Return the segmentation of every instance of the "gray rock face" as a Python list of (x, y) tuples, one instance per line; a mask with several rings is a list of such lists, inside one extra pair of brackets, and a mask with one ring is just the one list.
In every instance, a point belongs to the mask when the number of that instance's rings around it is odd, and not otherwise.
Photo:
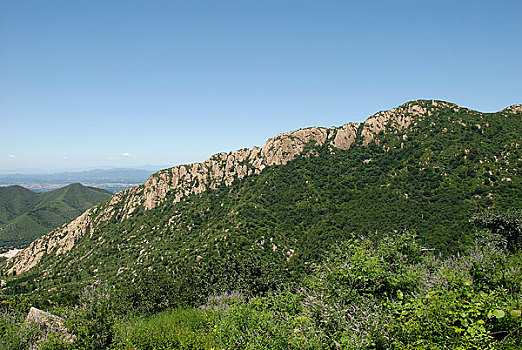
[(522, 112), (522, 104), (516, 104), (511, 106), (509, 106), (502, 111), (510, 114), (514, 114)]
[(31, 307), (26, 319), (25, 323), (32, 323), (41, 324), (51, 328), (58, 328), (62, 326), (64, 320), (60, 317), (34, 307)]
[(149, 210), (164, 202), (167, 198), (174, 203), (189, 195), (202, 193), (207, 190), (230, 185), (236, 180), (259, 173), (267, 167), (285, 164), (301, 155), (316, 156), (313, 152), (305, 151), (310, 144), (321, 146), (327, 145), (332, 152), (336, 149), (349, 149), (358, 139), (363, 147), (374, 141), (377, 135), (382, 132), (406, 133), (407, 129), (414, 120), (431, 116), (439, 108), (450, 108), (457, 111), (461, 108), (453, 104), (440, 101), (412, 101), (388, 111), (380, 112), (370, 117), (363, 123), (350, 123), (333, 128), (312, 127), (281, 134), (267, 140), (262, 147), (245, 148), (234, 152), (215, 154), (204, 162), (178, 166), (160, 171), (154, 174), (142, 185), (116, 193), (108, 202), (96, 205), (73, 221), (60, 227), (36, 240), (14, 257), (4, 263), (3, 270), (10, 274), (15, 273), (19, 274), (27, 271), (37, 265), (45, 255), (61, 255), (70, 250), (78, 239), (86, 235), (102, 236), (102, 232), (97, 232), (97, 227), (104, 222), (111, 220), (122, 221), (132, 216), (137, 209)]
[[(31, 307), (24, 324), (25, 327), (30, 327), (35, 325), (41, 328), (45, 328), (48, 332), (52, 332), (60, 334), (63, 340), (68, 343), (73, 343), (75, 339), (74, 335), (70, 334), (69, 330), (63, 326), (65, 320), (60, 317), (36, 308)], [(30, 348), (35, 350), (40, 348), (38, 340), (35, 344), (31, 344)]]

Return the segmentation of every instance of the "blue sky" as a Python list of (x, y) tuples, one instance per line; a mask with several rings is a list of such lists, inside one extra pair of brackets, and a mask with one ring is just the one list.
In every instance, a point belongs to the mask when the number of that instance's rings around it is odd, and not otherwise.
[(148, 164), (172, 165), (204, 160), (214, 153), (262, 144), (268, 138), (278, 133), (314, 125), (329, 126), (364, 120), (371, 114), (419, 98), (448, 100), (481, 111), (495, 111), (522, 101), (522, 1), (305, 1), (225, 1), (131, 1), (92, 0), (84, 1), (0, 1), (0, 172), (19, 171), (57, 171), (100, 166), (124, 166)]

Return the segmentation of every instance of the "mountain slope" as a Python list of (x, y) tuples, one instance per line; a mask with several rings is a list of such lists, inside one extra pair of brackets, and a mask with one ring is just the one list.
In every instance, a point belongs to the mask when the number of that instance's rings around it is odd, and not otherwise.
[(37, 194), (21, 186), (10, 186), (8, 187), (0, 187), (0, 226), (22, 214), (35, 205)]
[(259, 291), (296, 276), (311, 263), (321, 259), (322, 253), (329, 245), (354, 235), (414, 228), (426, 237), (429, 245), (441, 251), (463, 249), (472, 242), (472, 230), (468, 221), (472, 213), (491, 207), (520, 207), (522, 202), (522, 183), (518, 174), (522, 161), (520, 146), (522, 106), (514, 106), (494, 114), (484, 114), (441, 101), (413, 101), (390, 111), (377, 113), (362, 124), (352, 123), (336, 128), (310, 128), (279, 135), (267, 141), (263, 147), (216, 155), (204, 163), (166, 169), (155, 174), (143, 185), (114, 195), (110, 201), (95, 206), (73, 221), (36, 241), (5, 265), (9, 273), (24, 273), (37, 266), (32, 272), (38, 284), (55, 287), (94, 279), (129, 280), (144, 270), (182, 271), (191, 270), (190, 276), (199, 276), (197, 281), (184, 282), (209, 289), (224, 284), (235, 285), (255, 281), (249, 288)]
[(107, 191), (78, 184), (72, 184), (56, 190), (37, 194), (19, 186), (0, 187), (1, 206), (0, 211), (1, 224), (0, 237), (0, 247), (11, 246), (27, 246), (30, 242), (53, 229), (73, 219), (95, 204), (110, 198), (111, 194)]

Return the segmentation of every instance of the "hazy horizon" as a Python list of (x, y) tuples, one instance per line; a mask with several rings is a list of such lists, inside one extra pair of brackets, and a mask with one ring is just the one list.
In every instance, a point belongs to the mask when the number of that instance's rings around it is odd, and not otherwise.
[(44, 170), (46, 169), (29, 168), (13, 169), (0, 170), (0, 175), (47, 175), (65, 173), (71, 173), (84, 172), (96, 170), (107, 170), (126, 169), (143, 170), (147, 170), (154, 171), (163, 169), (176, 165), (156, 165), (147, 164), (139, 166), (96, 166), (81, 168), (62, 168)]
[(213, 154), (261, 144), (276, 134), (310, 126), (332, 126), (354, 121), (360, 122), (376, 112), (393, 108), (407, 101), (419, 99), (439, 99), (484, 112), (494, 112), (522, 101), (522, 70), (520, 64), (522, 23), (518, 18), (522, 5), (519, 1), (366, 1), (251, 1), (139, 2), (122, 0), (78, 2), (48, 1), (15, 2), (0, 0), (0, 123), (3, 133), (0, 139), (0, 173), (15, 171), (61, 172), (66, 169), (93, 168), (102, 166), (125, 167), (147, 164), (165, 164), (169, 166), (203, 161)]

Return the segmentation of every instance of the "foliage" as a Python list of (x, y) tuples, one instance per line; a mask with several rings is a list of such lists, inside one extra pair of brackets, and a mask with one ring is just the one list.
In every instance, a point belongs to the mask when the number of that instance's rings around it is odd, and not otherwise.
[(76, 337), (75, 346), (82, 349), (104, 349), (109, 347), (113, 340), (114, 315), (112, 311), (112, 304), (109, 287), (105, 284), (98, 283), (86, 288), (81, 295), (79, 304), (72, 310), (66, 323), (66, 327), (70, 329)]
[[(327, 290), (332, 297), (341, 298), (347, 302), (361, 297), (365, 298), (374, 295), (394, 295), (397, 290), (404, 289), (410, 289), (416, 282), (417, 276), (408, 269), (411, 264), (419, 263), (420, 257), (420, 247), (416, 242), (416, 236), (407, 231), (401, 234), (397, 233), (395, 237), (385, 236), (376, 241), (370, 238), (354, 239), (341, 243), (329, 257), (328, 262), (319, 266), (310, 282), (310, 289), (321, 292)], [(342, 295), (331, 294), (341, 292)]]
[[(77, 337), (74, 348), (83, 349), (174, 349), (390, 349), (513, 349), (522, 346), (522, 253), (518, 250), (511, 252), (492, 246), (477, 246), (466, 253), (443, 257), (429, 252), (421, 253), (419, 242), (414, 232), (406, 231), (391, 235), (358, 237), (335, 245), (322, 263), (314, 265), (312, 273), (290, 289), (276, 291), (253, 297), (237, 292), (213, 294), (198, 308), (180, 304), (162, 304), (166, 310), (151, 315), (141, 314), (116, 315), (113, 310), (114, 300), (105, 284), (95, 284), (82, 293), (80, 305), (72, 309), (55, 309), (68, 319), (67, 324)], [(22, 330), (22, 316), (0, 324), (4, 333), (19, 336), (2, 338), (5, 345), (8, 339), (21, 349), (28, 345), (24, 338), (43, 339), (42, 345), (49, 349), (66, 349), (71, 347), (52, 335), (43, 336), (46, 331), (34, 330), (32, 334)], [(153, 279), (166, 277), (147, 273), (148, 287), (156, 288), (142, 306), (146, 311), (162, 288), (171, 294), (172, 280), (155, 285)]]
[[(394, 322), (389, 325), (389, 332), (394, 335), (394, 347), (413, 349), (436, 349), (440, 348), (453, 349), (457, 348), (482, 349), (491, 349), (500, 347), (499, 340), (504, 340), (506, 336), (514, 336), (509, 332), (518, 330), (522, 324), (519, 317), (514, 317), (505, 311), (517, 310), (512, 308), (504, 293), (495, 291), (488, 293), (481, 291), (477, 291), (470, 285), (467, 290), (435, 290), (421, 296), (417, 295), (396, 301), (393, 305), (393, 310), (395, 314)], [(513, 341), (512, 337), (506, 340)], [(513, 311), (514, 316), (518, 311)]]
[(511, 250), (515, 249), (522, 244), (522, 210), (515, 210), (511, 209), (506, 211), (487, 211), (479, 215), (474, 216), (472, 220), (475, 224), (490, 231), (495, 236), (500, 237), (504, 246)]
[[(490, 247), (473, 249), (467, 254), (443, 258), (431, 255), (421, 256), (413, 235), (406, 231), (395, 238), (389, 237), (376, 242), (374, 238), (363, 237), (338, 245), (304, 282), (303, 287), (293, 291), (284, 291), (247, 300), (239, 294), (227, 295), (212, 298), (201, 308), (179, 308), (148, 318), (138, 318), (118, 324), (116, 334), (118, 348), (161, 348), (159, 344), (169, 344), (181, 348), (224, 349), (439, 349), (508, 349), (522, 346), (521, 288), (520, 251), (512, 254)], [(498, 276), (511, 269), (513, 276), (502, 280), (494, 276), (487, 282), (475, 270), (483, 264), (490, 265), (490, 270)]]
[(0, 313), (0, 348), (8, 350), (23, 349), (25, 348), (24, 339), (24, 332), (21, 324), (23, 319), (23, 317), (20, 313), (11, 311), (6, 311), (2, 310)]
[(179, 303), (183, 303), (186, 298), (181, 294), (191, 286), (184, 284), (180, 284), (181, 279), (174, 279), (171, 273), (145, 270), (138, 276), (134, 280), (127, 288), (122, 288), (119, 293), (115, 307), (121, 314), (130, 313), (138, 315), (151, 315), (169, 309), (176, 307)]

